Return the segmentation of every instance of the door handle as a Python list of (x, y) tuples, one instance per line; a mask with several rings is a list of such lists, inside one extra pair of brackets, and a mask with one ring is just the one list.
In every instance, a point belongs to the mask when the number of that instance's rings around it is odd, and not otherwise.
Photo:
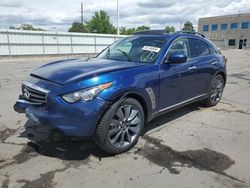
[(187, 69), (190, 70), (194, 70), (198, 67), (195, 66), (191, 66)]
[(215, 65), (219, 62), (218, 61), (214, 61), (210, 64)]
[(181, 76), (181, 74), (176, 74), (175, 76), (178, 78), (182, 77)]

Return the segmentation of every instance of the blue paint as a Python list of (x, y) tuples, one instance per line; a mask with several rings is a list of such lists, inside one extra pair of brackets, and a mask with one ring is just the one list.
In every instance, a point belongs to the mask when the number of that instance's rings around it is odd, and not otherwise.
[[(213, 77), (218, 73), (222, 73), (226, 76), (225, 60), (213, 43), (207, 39), (197, 35), (181, 33), (173, 33), (175, 34), (155, 35), (138, 35), (129, 37), (121, 40), (104, 50), (100, 55), (95, 58), (85, 59), (68, 59), (60, 61), (56, 61), (40, 67), (33, 71), (26, 81), (33, 85), (48, 91), (46, 98), (46, 104), (38, 105), (28, 104), (23, 97), (17, 101), (14, 107), (17, 112), (26, 112), (27, 117), (35, 120), (42, 125), (45, 124), (60, 129), (65, 135), (74, 136), (92, 136), (99, 121), (103, 114), (110, 105), (125, 95), (130, 94), (136, 95), (144, 102), (143, 105), (147, 112), (146, 116), (148, 121), (160, 114), (160, 110), (197, 96), (207, 94)], [(201, 40), (206, 45), (209, 50), (209, 54), (194, 57), (190, 55), (192, 50), (188, 51), (186, 63), (176, 63), (168, 61), (168, 53), (170, 48), (177, 39), (185, 39), (190, 45), (189, 38)], [(92, 100), (87, 102), (81, 101), (73, 103), (69, 103), (62, 99), (63, 95), (82, 89), (100, 85), (108, 82), (112, 82), (112, 86), (104, 90)], [(155, 52), (146, 51), (141, 49), (136, 52), (136, 48), (128, 50), (130, 46), (129, 42), (132, 42), (138, 49), (141, 44), (145, 46), (150, 46)], [(120, 53), (112, 51), (123, 42), (122, 50), (127, 51), (130, 56), (129, 58), (122, 52)], [(183, 55), (177, 54), (174, 59), (184, 58)], [(150, 88), (151, 97), (147, 91), (146, 88)], [(155, 107), (152, 107), (152, 99), (154, 103)], [(190, 67), (196, 68), (190, 71)], [(215, 64), (211, 63), (218, 62)]]

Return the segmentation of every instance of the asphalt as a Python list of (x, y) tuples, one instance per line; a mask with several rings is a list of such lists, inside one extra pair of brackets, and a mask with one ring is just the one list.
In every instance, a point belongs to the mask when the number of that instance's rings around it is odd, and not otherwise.
[[(51, 131), (48, 127), (42, 127), (30, 121), (22, 114), (18, 114), (13, 111), (13, 106), (20, 92), (20, 85), (32, 69), (51, 60), (53, 58), (25, 58), (0, 60), (0, 184), (2, 188), (10, 187), (61, 187), (160, 187), (210, 187), (234, 187), (241, 188), (250, 187), (250, 102), (249, 98), (250, 90), (250, 51), (231, 50), (222, 52), (228, 59), (228, 81), (221, 101), (216, 107), (206, 108), (200, 104), (193, 104), (161, 116), (149, 123), (136, 146), (126, 153), (114, 156), (109, 155), (103, 152), (90, 141), (68, 140), (68, 138), (53, 139), (49, 136)], [(39, 141), (39, 145), (32, 143)]]

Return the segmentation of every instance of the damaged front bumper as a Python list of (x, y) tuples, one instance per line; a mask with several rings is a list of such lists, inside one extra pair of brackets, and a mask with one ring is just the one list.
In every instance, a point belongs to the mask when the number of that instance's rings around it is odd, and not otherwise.
[(98, 122), (101, 115), (109, 104), (109, 102), (104, 100), (100, 98), (97, 98), (90, 102), (81, 102), (73, 104), (66, 103), (66, 102), (59, 98), (55, 98), (53, 102), (49, 99), (50, 103), (45, 106), (38, 105), (35, 103), (24, 100), (21, 95), (17, 101), (14, 106), (14, 110), (19, 113), (25, 113), (26, 117), (36, 122), (37, 124), (49, 126), (49, 127), (59, 129), (65, 135), (70, 136), (85, 137), (89, 137), (93, 136), (95, 129), (96, 125)]

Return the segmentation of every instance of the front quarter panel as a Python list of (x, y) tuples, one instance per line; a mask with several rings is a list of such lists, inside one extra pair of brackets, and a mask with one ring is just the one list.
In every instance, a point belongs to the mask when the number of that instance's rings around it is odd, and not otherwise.
[[(145, 64), (145, 65), (126, 70), (115, 72), (112, 73), (100, 79), (108, 80), (112, 80), (113, 82), (112, 86), (106, 90), (102, 92), (99, 96), (100, 98), (113, 102), (119, 97), (126, 93), (127, 94), (134, 94), (138, 95), (143, 98), (147, 106), (150, 115), (157, 111), (158, 104), (159, 70), (159, 66), (154, 64)], [(106, 78), (109, 77), (109, 79)]]

